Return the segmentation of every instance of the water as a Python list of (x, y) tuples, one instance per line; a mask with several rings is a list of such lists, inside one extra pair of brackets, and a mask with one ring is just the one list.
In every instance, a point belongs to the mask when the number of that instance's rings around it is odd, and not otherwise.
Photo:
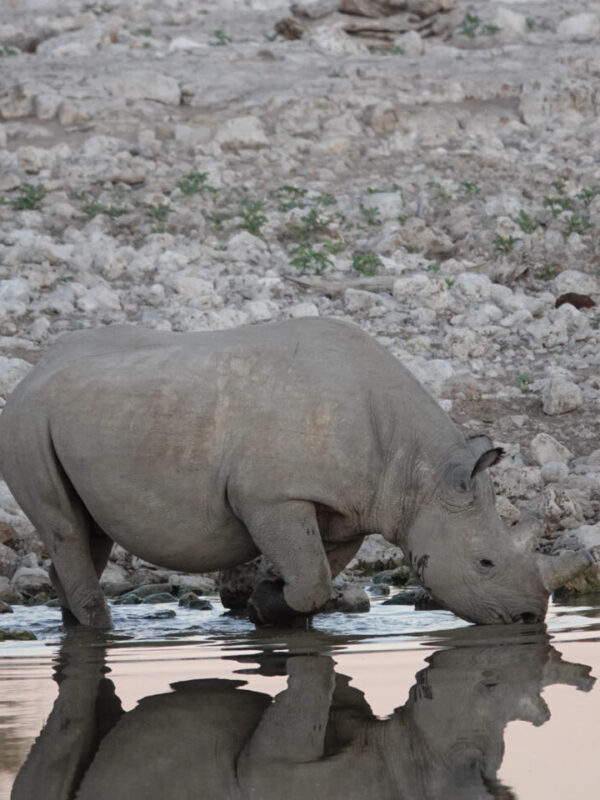
[[(246, 619), (227, 614), (215, 600), (215, 611), (192, 611), (168, 605), (113, 607), (115, 629), (108, 637), (86, 634), (63, 636), (58, 611), (45, 608), (17, 608), (1, 625), (34, 630), (39, 641), (0, 643), (0, 799), (20, 800), (165, 800), (169, 798), (202, 800), (338, 800), (397, 800), (509, 798), (550, 800), (574, 795), (599, 796), (596, 756), (600, 718), (600, 689), (593, 676), (600, 674), (600, 608), (594, 606), (552, 607), (545, 626), (470, 626), (447, 612), (414, 612), (411, 607), (385, 606), (375, 600), (370, 613), (318, 615), (312, 629), (256, 631)], [(152, 618), (173, 609), (175, 617)]]

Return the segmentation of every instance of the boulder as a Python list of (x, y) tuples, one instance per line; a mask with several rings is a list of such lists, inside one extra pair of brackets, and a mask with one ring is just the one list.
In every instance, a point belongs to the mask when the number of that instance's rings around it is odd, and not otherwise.
[(583, 400), (581, 389), (574, 383), (561, 375), (554, 375), (547, 382), (542, 392), (542, 407), (545, 414), (552, 415), (557, 415), (569, 412), (577, 408), (582, 404)]
[(179, 606), (186, 608), (200, 610), (209, 610), (213, 609), (213, 605), (207, 599), (198, 597), (194, 592), (188, 592), (179, 599)]
[(26, 598), (32, 598), (42, 593), (52, 596), (54, 591), (47, 571), (40, 567), (19, 567), (12, 577), (11, 584), (13, 588)]
[(320, 611), (326, 613), (338, 611), (348, 613), (364, 613), (370, 611), (370, 601), (366, 592), (363, 587), (356, 583), (352, 583), (339, 578), (334, 581), (333, 591), (330, 598)]
[(197, 595), (217, 594), (217, 582), (212, 578), (203, 575), (185, 574), (175, 574), (170, 577), (171, 585), (175, 594), (182, 595), (189, 592), (193, 592)]
[(4, 576), (0, 576), (0, 601), (12, 604), (18, 603), (22, 601), (20, 595), (14, 588), (8, 578)]
[(10, 578), (16, 572), (18, 557), (15, 551), (5, 545), (0, 543), (0, 576), (4, 576)]
[(549, 462), (566, 462), (573, 458), (573, 454), (569, 449), (547, 433), (541, 432), (535, 436), (531, 442), (531, 450), (535, 460), (541, 466)]

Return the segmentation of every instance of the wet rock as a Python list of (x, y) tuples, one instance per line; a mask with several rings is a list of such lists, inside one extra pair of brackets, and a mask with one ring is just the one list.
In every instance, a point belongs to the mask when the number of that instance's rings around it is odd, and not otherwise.
[(394, 569), (390, 569), (375, 573), (372, 578), (372, 583), (377, 585), (380, 584), (385, 584), (397, 586), (402, 586), (407, 583), (411, 575), (410, 568), (406, 566), (399, 566)]
[(198, 597), (198, 595), (193, 592), (188, 592), (179, 599), (179, 606), (197, 610), (209, 610), (213, 609), (213, 605), (207, 599)]
[(565, 446), (559, 442), (553, 437), (546, 433), (541, 432), (534, 437), (531, 443), (531, 451), (536, 461), (540, 466), (548, 462), (567, 462), (573, 458), (573, 453)]
[(174, 592), (180, 596), (192, 591), (197, 595), (217, 594), (217, 583), (215, 579), (203, 575), (183, 574), (174, 574), (170, 576), (170, 582)]
[(148, 614), (144, 615), (143, 619), (154, 620), (167, 619), (176, 617), (176, 612), (171, 609), (165, 609)]
[(170, 593), (162, 592), (160, 593), (151, 594), (146, 596), (142, 599), (142, 603), (146, 604), (163, 603), (167, 603), (176, 602), (176, 597)]
[(143, 599), (151, 595), (166, 593), (171, 593), (171, 584), (169, 583), (162, 582), (160, 583), (144, 584), (133, 589), (131, 593), (142, 599)]
[(0, 628), (0, 641), (27, 641), (36, 640), (37, 638), (32, 632), (28, 630), (6, 629)]
[(575, 383), (560, 375), (555, 375), (548, 380), (542, 392), (542, 407), (545, 414), (552, 415), (557, 415), (569, 412), (579, 407), (583, 403), (583, 398), (581, 390)]
[(42, 592), (52, 596), (54, 593), (47, 571), (40, 567), (19, 567), (14, 574), (11, 580), (11, 584), (14, 590), (26, 598), (30, 598), (35, 596)]
[(367, 586), (366, 589), (369, 595), (377, 597), (389, 596), (390, 590), (389, 585), (382, 583), (378, 584), (372, 584)]
[(414, 605), (418, 595), (418, 590), (414, 588), (410, 588), (406, 589), (403, 589), (382, 603), (384, 605)]
[(132, 591), (114, 598), (113, 597), (112, 603), (115, 605), (136, 605), (142, 603), (142, 598), (133, 591)]
[(0, 614), (13, 613), (13, 610), (11, 606), (7, 603), (2, 600), (0, 600)]
[(370, 603), (369, 598), (364, 589), (356, 583), (351, 583), (345, 580), (336, 579), (334, 583), (332, 595), (320, 611), (326, 613), (337, 611), (348, 613), (364, 613), (370, 611)]

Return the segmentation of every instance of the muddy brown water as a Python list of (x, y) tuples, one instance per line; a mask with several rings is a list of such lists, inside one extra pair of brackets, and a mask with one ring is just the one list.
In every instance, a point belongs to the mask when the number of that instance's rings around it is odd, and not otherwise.
[(510, 798), (549, 800), (571, 796), (598, 797), (597, 746), (600, 714), (600, 606), (552, 606), (544, 626), (470, 626), (447, 612), (415, 612), (411, 607), (385, 606), (375, 600), (370, 613), (317, 615), (312, 629), (255, 631), (246, 619), (225, 614), (215, 599), (214, 611), (191, 611), (170, 605), (114, 607), (115, 630), (108, 636), (63, 635), (56, 609), (19, 608), (1, 624), (35, 631), (38, 641), (0, 644), (0, 799), (26, 800), (203, 798), (207, 800), (392, 799), (399, 800)]

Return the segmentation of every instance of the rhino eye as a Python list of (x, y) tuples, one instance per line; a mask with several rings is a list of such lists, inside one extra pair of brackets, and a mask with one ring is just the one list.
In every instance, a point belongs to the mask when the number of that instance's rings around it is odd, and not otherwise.
[(490, 560), (485, 558), (480, 560), (480, 566), (486, 569), (492, 568), (495, 564)]

